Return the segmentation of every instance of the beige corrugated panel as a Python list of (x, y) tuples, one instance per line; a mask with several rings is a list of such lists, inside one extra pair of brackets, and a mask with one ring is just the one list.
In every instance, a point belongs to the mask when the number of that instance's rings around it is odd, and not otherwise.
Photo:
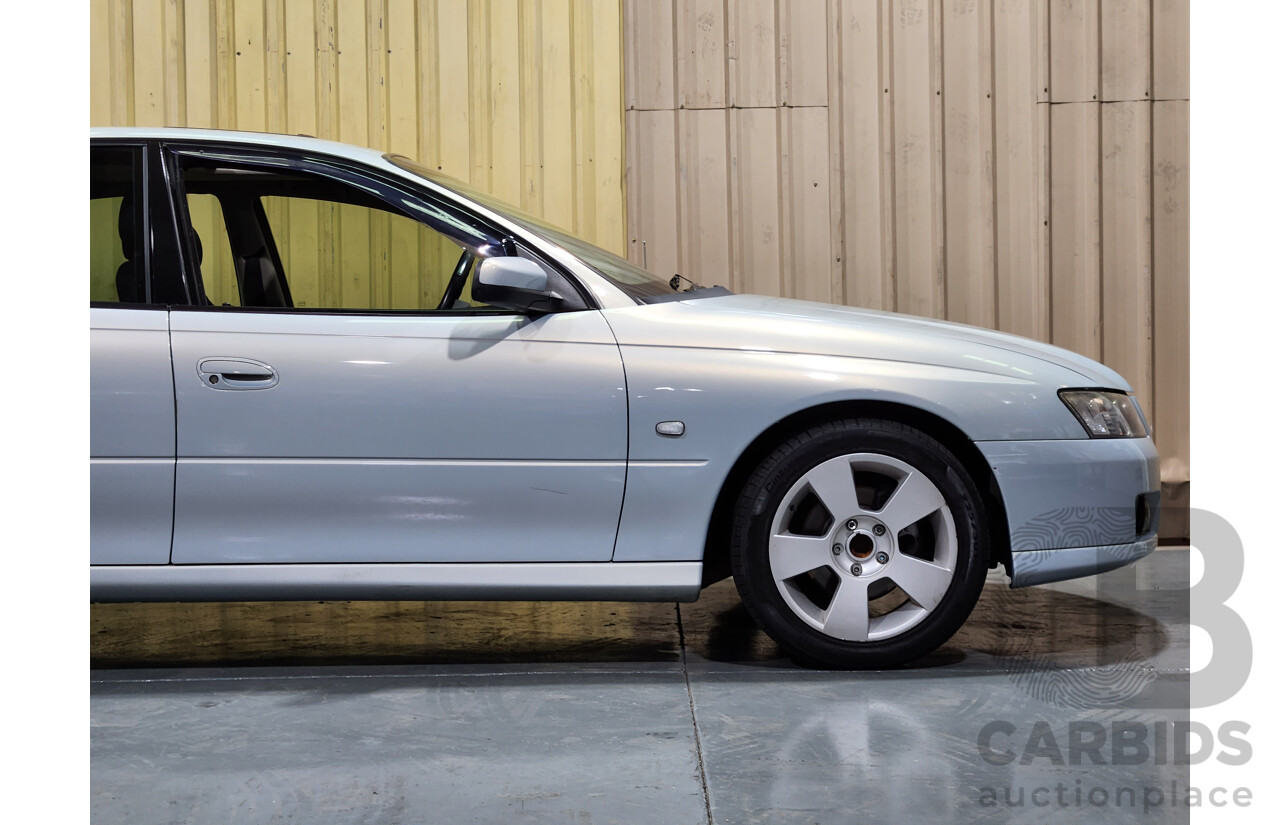
[[(617, 3), (584, 0), (115, 0), (91, 0), (91, 124), (97, 125), (192, 126), (307, 134), (406, 154), (617, 252), (625, 251), (623, 161), (621, 8)], [(320, 270), (321, 289), (328, 289), (330, 274)]]
[(1047, 340), (1105, 361), (1131, 380), (1156, 432), (1166, 498), (1165, 536), (1185, 536), (1189, 471), (1188, 360), (1188, 126), (1189, 0), (653, 0), (624, 0), (630, 258), (663, 275), (675, 272), (742, 291), (793, 296), (947, 318)]

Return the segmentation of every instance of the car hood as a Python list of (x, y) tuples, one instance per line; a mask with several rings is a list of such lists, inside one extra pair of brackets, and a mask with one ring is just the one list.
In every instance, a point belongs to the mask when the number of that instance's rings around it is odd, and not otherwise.
[(633, 345), (756, 350), (857, 357), (945, 366), (1067, 386), (1086, 386), (1130, 391), (1130, 385), (1115, 371), (1085, 356), (1038, 341), (978, 327), (901, 314), (755, 295), (722, 295), (605, 311), (621, 345)]

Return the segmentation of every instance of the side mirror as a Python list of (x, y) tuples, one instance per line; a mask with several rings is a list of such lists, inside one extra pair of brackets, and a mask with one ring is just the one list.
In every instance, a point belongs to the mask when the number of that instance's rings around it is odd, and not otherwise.
[(517, 257), (494, 257), (484, 259), (480, 262), (471, 291), (473, 301), (497, 307), (524, 312), (533, 311), (549, 312), (559, 301), (559, 296), (549, 291), (547, 274), (538, 264), (529, 259)]

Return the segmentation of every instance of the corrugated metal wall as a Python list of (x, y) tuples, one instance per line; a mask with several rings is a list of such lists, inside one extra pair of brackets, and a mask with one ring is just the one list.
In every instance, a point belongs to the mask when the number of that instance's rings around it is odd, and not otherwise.
[(91, 124), (192, 126), (307, 134), (407, 154), (615, 251), (625, 250), (620, 5), (583, 0), (180, 0), (91, 0)]
[[(887, 309), (986, 326), (1054, 342), (1111, 364), (1132, 382), (1155, 428), (1168, 504), (1185, 506), (1189, 480), (1188, 215), (1189, 0), (624, 0), (629, 257), (661, 275), (676, 272), (739, 290)], [(1185, 518), (1170, 511), (1162, 533), (1186, 536)]]

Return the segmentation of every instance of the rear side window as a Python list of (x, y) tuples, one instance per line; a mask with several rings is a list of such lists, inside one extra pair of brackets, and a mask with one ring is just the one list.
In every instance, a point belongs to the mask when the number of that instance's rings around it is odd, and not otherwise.
[(91, 147), (90, 214), (90, 301), (98, 303), (147, 303), (149, 299), (147, 288), (148, 252), (144, 244), (144, 216), (141, 181), (142, 149), (137, 147)]

